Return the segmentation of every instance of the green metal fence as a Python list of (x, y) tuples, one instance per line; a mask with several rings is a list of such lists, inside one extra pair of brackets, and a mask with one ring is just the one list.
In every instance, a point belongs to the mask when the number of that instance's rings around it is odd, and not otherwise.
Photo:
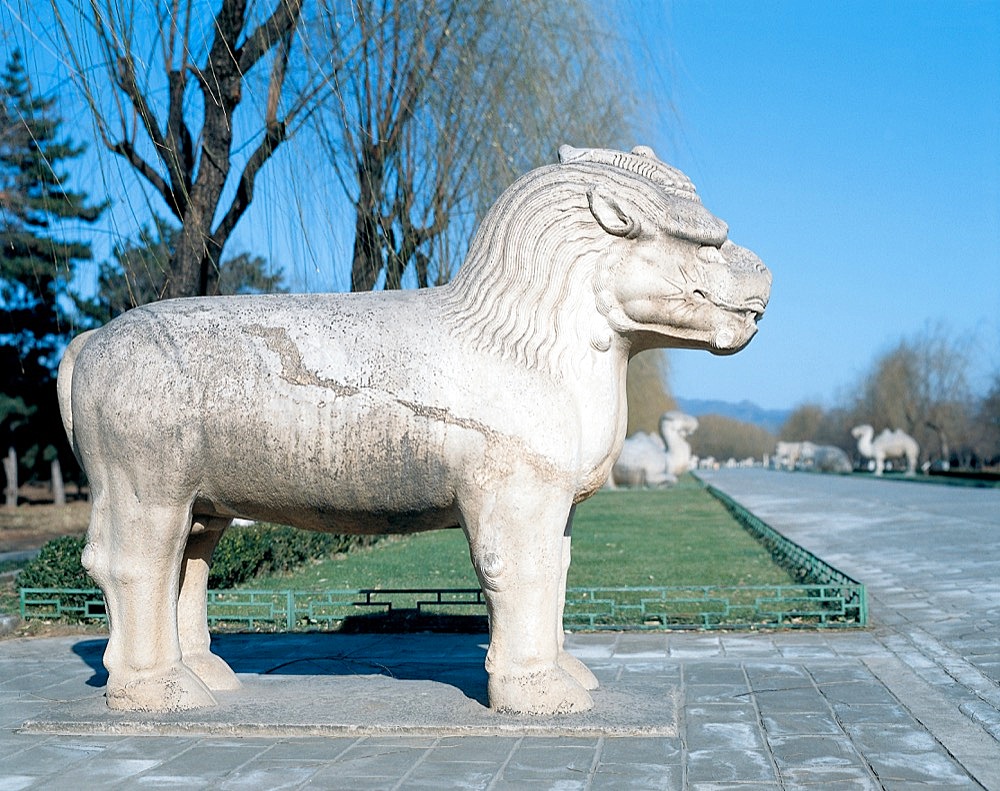
[[(616, 630), (808, 628), (861, 626), (864, 622), (856, 602), (857, 591), (846, 591), (844, 585), (806, 585), (573, 588), (567, 590), (564, 627), (579, 630)], [(219, 631), (264, 631), (337, 630), (349, 619), (375, 614), (410, 613), (420, 616), (485, 614), (485, 602), (479, 589), (401, 589), (309, 591), (232, 589), (208, 591), (208, 620), (212, 628)], [(107, 618), (100, 590), (23, 588), (19, 596), (22, 618), (96, 620)]]
[[(777, 562), (790, 572), (798, 584), (763, 586), (608, 587), (574, 588), (567, 590), (564, 627), (579, 630), (611, 630), (849, 628), (867, 625), (868, 611), (865, 587), (783, 536), (713, 486), (706, 489), (726, 506), (730, 513), (768, 549)], [(226, 589), (208, 592), (208, 621), (214, 630), (269, 631), (336, 630), (352, 618), (375, 614), (458, 615), (485, 614), (485, 601), (479, 589), (375, 589), (316, 591)], [(103, 620), (107, 618), (100, 590), (22, 588), (20, 594), (20, 611), (23, 618), (71, 618), (75, 620)]]
[(317, 591), (221, 590), (208, 591), (208, 621), (213, 628), (257, 631), (309, 629), (336, 630), (349, 618), (405, 612), (421, 616), (430, 615), (485, 614), (485, 601), (481, 589), (377, 589)]
[(709, 586), (569, 589), (567, 593), (564, 624), (567, 628), (583, 630), (656, 630), (693, 628), (708, 629), (817, 628), (863, 626), (862, 614), (841, 585), (830, 586), (803, 584), (764, 586)]

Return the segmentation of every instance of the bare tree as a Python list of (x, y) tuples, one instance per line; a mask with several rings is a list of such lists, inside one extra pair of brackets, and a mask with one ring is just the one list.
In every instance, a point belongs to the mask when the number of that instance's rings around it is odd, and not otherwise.
[(974, 419), (974, 450), (982, 463), (996, 465), (1000, 464), (1000, 371), (993, 375), (992, 380), (985, 395), (979, 404)]
[(670, 393), (667, 379), (668, 359), (665, 353), (659, 350), (649, 350), (639, 354), (629, 362), (627, 375), (626, 388), (628, 403), (628, 419), (627, 436), (639, 431), (657, 433), (659, 429), (659, 419), (664, 412), (678, 408)]
[(703, 457), (713, 457), (720, 461), (732, 458), (740, 460), (750, 457), (758, 459), (774, 452), (776, 439), (773, 434), (758, 426), (716, 414), (699, 416), (699, 429), (689, 438), (693, 453)]
[(850, 455), (856, 455), (856, 440), (851, 434), (851, 429), (860, 422), (853, 419), (853, 414), (840, 405), (827, 409), (817, 404), (805, 403), (795, 408), (781, 427), (777, 438), (789, 441), (809, 441), (819, 445), (828, 445), (838, 447)]
[(579, 0), (523, 0), (515, 4), (499, 0), (354, 0), (350, 4), (329, 0), (322, 17), (338, 63), (344, 64), (335, 75), (338, 100), (330, 114), (317, 115), (320, 137), (356, 217), (351, 273), (351, 290), (400, 287), (408, 267), (417, 286), (445, 282), (461, 260), (474, 223), (505, 186), (522, 171), (554, 159), (558, 144), (605, 145), (628, 143), (633, 80), (606, 45), (612, 25), (605, 10), (599, 19), (594, 6)]
[(818, 438), (823, 429), (827, 414), (819, 404), (804, 403), (794, 409), (780, 429), (779, 439), (795, 442), (804, 440), (808, 441), (819, 442)]
[(904, 339), (877, 360), (860, 387), (851, 414), (853, 421), (871, 423), (878, 432), (883, 428), (900, 428), (911, 434), (921, 446), (921, 454), (926, 459), (936, 456), (946, 461), (950, 458), (954, 443), (965, 444), (969, 441), (972, 397), (968, 379), (969, 359), (965, 347), (941, 326), (927, 328), (910, 338)]
[[(208, 5), (194, 0), (152, 2), (97, 0), (69, 5), (50, 0), (70, 73), (89, 107), (98, 136), (109, 151), (120, 157), (157, 192), (181, 226), (164, 295), (174, 297), (216, 293), (221, 251), (252, 200), (259, 172), (318, 100), (326, 74), (311, 72), (301, 88), (291, 91), (288, 80), (290, 56), (302, 21), (302, 0), (274, 0), (269, 13), (259, 14), (248, 0), (222, 0), (213, 16)], [(248, 81), (255, 72), (267, 70), (263, 91), (248, 90)]]

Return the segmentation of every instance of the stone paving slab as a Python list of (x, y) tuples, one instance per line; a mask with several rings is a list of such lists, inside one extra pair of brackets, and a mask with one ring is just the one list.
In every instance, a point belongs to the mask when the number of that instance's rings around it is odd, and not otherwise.
[[(104, 640), (71, 638), (0, 642), (0, 706), (11, 724), (0, 731), (0, 788), (71, 788), (67, 777), (99, 779), (92, 787), (194, 788), (467, 789), (755, 789), (1000, 788), (976, 781), (940, 741), (867, 665), (874, 660), (893, 661), (873, 632), (737, 634), (573, 634), (567, 646), (593, 668), (608, 693), (616, 685), (641, 685), (662, 710), (666, 694), (677, 694), (676, 731), (656, 733), (533, 731), (533, 723), (517, 731), (494, 727), (457, 736), (431, 728), (419, 733), (365, 728), (379, 702), (393, 706), (390, 726), (437, 705), (412, 692), (423, 690), (466, 706), (483, 706), (482, 636), (434, 635), (346, 636), (344, 642), (326, 635), (240, 635), (217, 638), (219, 652), (238, 669), (252, 691), (282, 688), (290, 699), (308, 708), (301, 721), (329, 719), (335, 688), (351, 688), (373, 705), (352, 704), (360, 731), (290, 729), (265, 736), (254, 728), (274, 718), (248, 700), (243, 710), (252, 727), (224, 734), (202, 725), (186, 731), (176, 720), (147, 729), (140, 718), (128, 728), (117, 728), (125, 717), (103, 709), (103, 674), (98, 664)], [(82, 709), (92, 718), (78, 732), (53, 735), (46, 730), (77, 731), (64, 712)], [(455, 665), (467, 667), (435, 681), (431, 667)], [(369, 672), (377, 663), (399, 673), (397, 678)], [(744, 649), (749, 638), (759, 649), (749, 657)]]

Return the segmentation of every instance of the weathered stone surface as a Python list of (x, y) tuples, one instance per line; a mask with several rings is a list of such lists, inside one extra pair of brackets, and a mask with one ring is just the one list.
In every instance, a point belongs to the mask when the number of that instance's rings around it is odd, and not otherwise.
[(490, 707), (499, 711), (538, 714), (583, 711), (592, 705), (593, 674), (563, 649), (562, 615), (573, 506), (603, 485), (623, 444), (626, 423), (625, 374), (628, 357), (646, 348), (676, 346), (732, 354), (750, 342), (769, 295), (771, 275), (754, 254), (728, 241), (726, 225), (704, 209), (689, 180), (642, 147), (629, 152), (562, 148), (561, 163), (529, 172), (507, 189), (483, 222), (460, 273), (449, 285), (420, 291), (183, 299), (140, 307), (71, 342), (60, 367), (58, 389), (65, 428), (92, 485), (93, 511), (83, 563), (105, 592), (112, 630), (105, 656), (108, 706), (131, 711), (181, 710), (215, 704), (214, 691), (234, 689), (240, 683), (224, 661), (210, 653), (204, 606), (208, 566), (217, 539), (234, 517), (273, 520), (310, 529), (365, 533), (406, 532), (446, 527), (464, 529), (488, 605), (492, 635), (486, 661)]

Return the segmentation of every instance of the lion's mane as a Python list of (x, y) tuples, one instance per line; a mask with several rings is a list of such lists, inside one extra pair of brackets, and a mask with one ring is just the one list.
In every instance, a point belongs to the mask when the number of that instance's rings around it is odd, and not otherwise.
[(481, 350), (557, 375), (573, 369), (592, 347), (604, 351), (611, 343), (608, 290), (611, 268), (623, 249), (618, 238), (604, 231), (590, 212), (587, 191), (597, 185), (628, 202), (643, 217), (652, 218), (657, 225), (690, 227), (708, 217), (686, 176), (659, 161), (647, 148), (629, 154), (595, 149), (560, 151), (564, 163), (534, 170), (518, 179), (498, 199), (476, 233), (466, 260), (453, 281), (443, 288), (443, 318), (449, 329)]

